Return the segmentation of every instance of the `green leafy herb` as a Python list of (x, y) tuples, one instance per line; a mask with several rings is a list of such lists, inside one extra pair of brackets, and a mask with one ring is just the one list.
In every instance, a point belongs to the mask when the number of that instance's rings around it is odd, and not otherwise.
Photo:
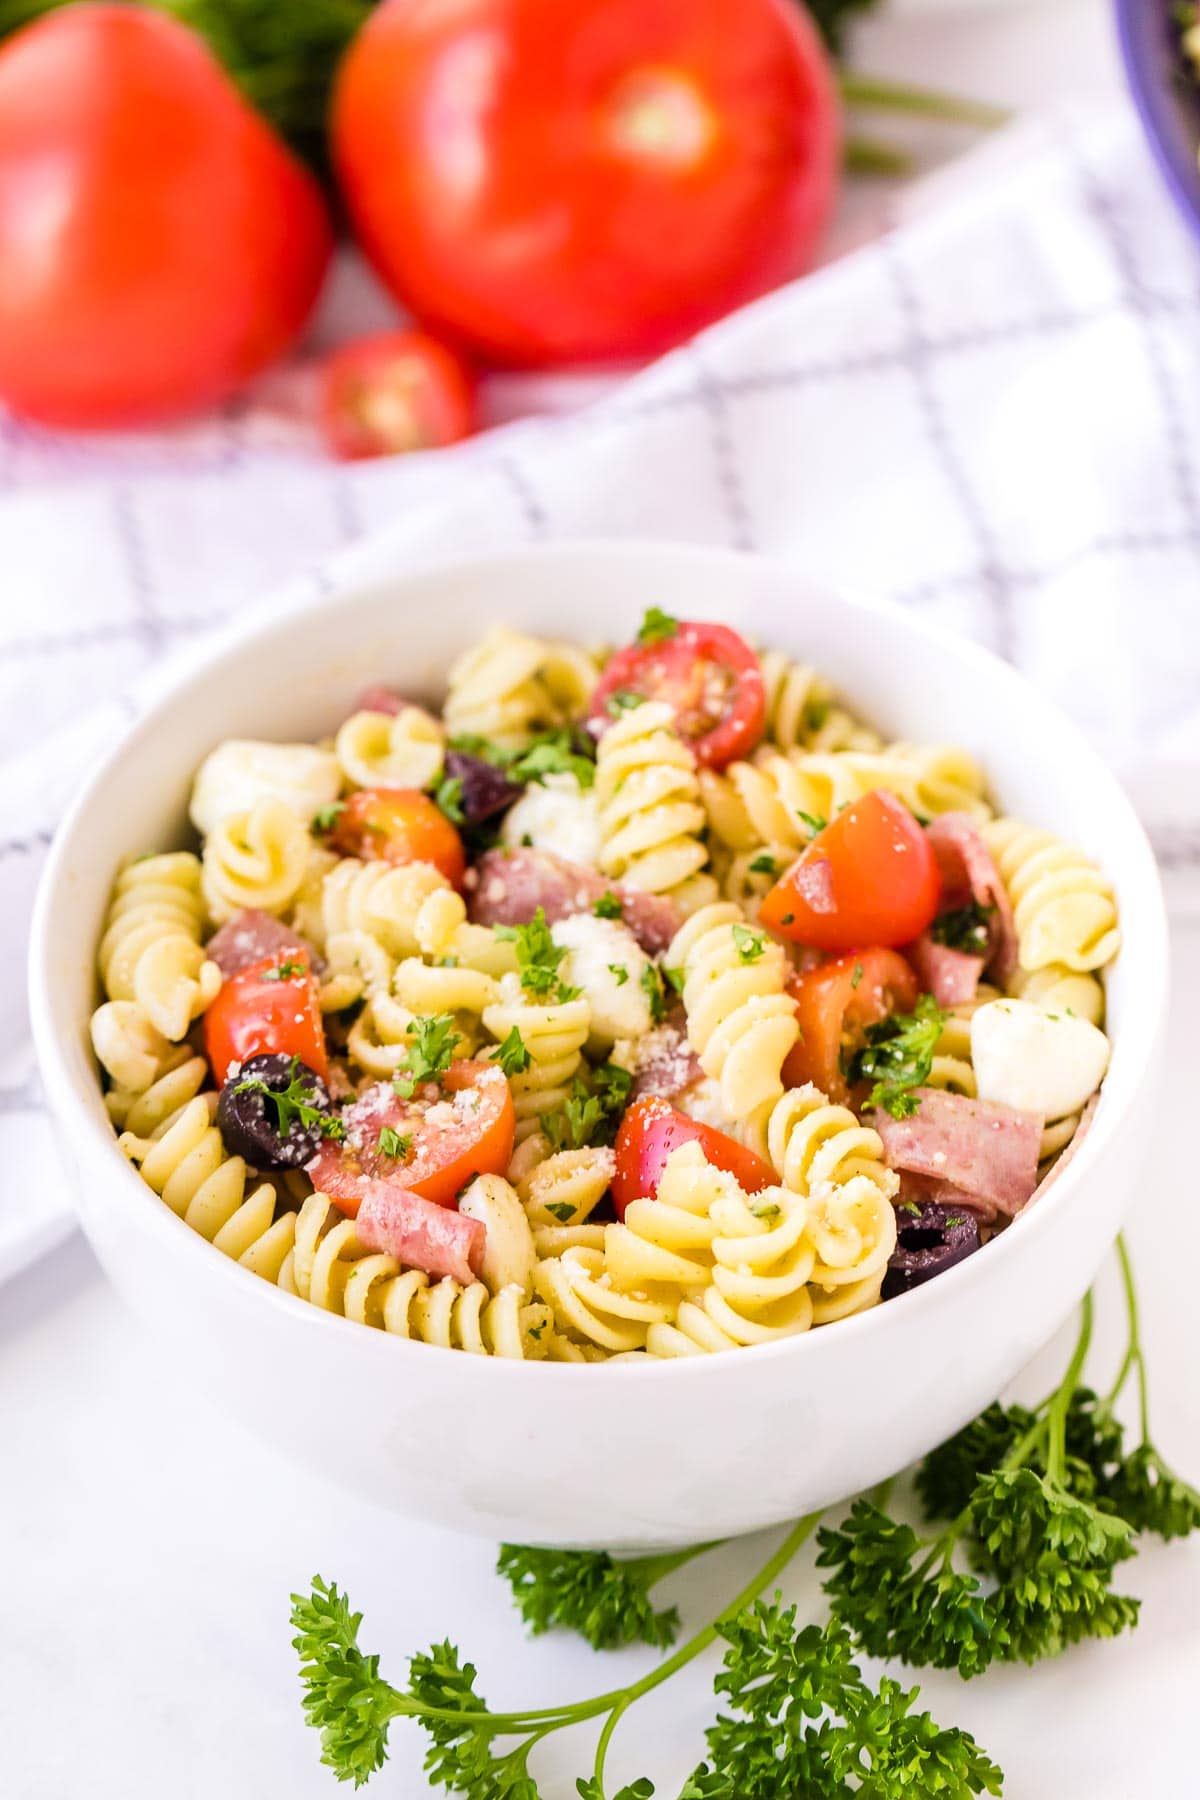
[(763, 852), (753, 858), (749, 865), (749, 872), (773, 877), (776, 873), (777, 865), (775, 857), (769, 853)]
[(623, 903), (619, 897), (610, 890), (599, 897), (593, 905), (593, 912), (598, 918), (619, 920), (623, 918)]
[(419, 1084), (438, 1080), (449, 1067), (460, 1038), (453, 1014), (448, 1013), (417, 1019), (412, 1026), (411, 1037), (399, 1070), (392, 1080), (398, 1096), (410, 1099)]
[(751, 1201), (750, 1210), (753, 1217), (764, 1221), (780, 1217), (781, 1209), (778, 1203), (756, 1198)]
[(589, 1081), (577, 1076), (565, 1102), (553, 1112), (541, 1116), (539, 1123), (554, 1151), (612, 1144), (634, 1080), (631, 1072), (610, 1061), (591, 1071)]
[(643, 967), (638, 981), (648, 1002), (652, 1024), (656, 1025), (662, 1022), (665, 1015), (665, 999), (662, 976), (657, 966), (652, 963), (646, 963)]
[(679, 621), (653, 605), (645, 613), (637, 635), (637, 643), (644, 646), (667, 640), (675, 636), (679, 628)]
[(393, 1127), (385, 1126), (380, 1131), (378, 1142), (378, 1149), (381, 1154), (396, 1161), (406, 1161), (412, 1152), (413, 1138), (412, 1134), (401, 1135)]
[(333, 830), (338, 820), (346, 807), (346, 802), (339, 800), (323, 806), (318, 809), (313, 816), (312, 825), (314, 830), (321, 833), (327, 833)]
[(857, 989), (863, 977), (864, 971), (863, 965), (860, 961), (856, 961), (852, 974), (851, 985), (852, 991)]
[(675, 1642), (680, 1620), (676, 1608), (656, 1610), (649, 1601), (648, 1590), (668, 1573), (703, 1552), (707, 1546), (661, 1555), (616, 1560), (605, 1552), (554, 1550), (503, 1544), (498, 1557), (497, 1572), (510, 1584), (516, 1604), (530, 1632), (536, 1636), (558, 1627), (577, 1631), (595, 1650), (607, 1650), (638, 1642), (664, 1648)]
[(514, 1025), (506, 1037), (492, 1052), (492, 1060), (498, 1063), (507, 1078), (525, 1072), (530, 1066), (532, 1058), (517, 1026)]
[(931, 994), (922, 994), (912, 1015), (895, 1014), (866, 1030), (867, 1044), (852, 1057), (851, 1073), (854, 1080), (870, 1080), (874, 1083), (867, 1104), (881, 1107), (898, 1120), (915, 1114), (918, 1103), (910, 1090), (924, 1084), (930, 1076), (935, 1049), (948, 1015), (938, 1008)]
[(629, 979), (629, 970), (624, 964), (616, 963), (611, 963), (607, 965), (608, 970), (613, 976), (618, 987), (625, 985)]
[(276, 1090), (260, 1079), (250, 1078), (239, 1081), (232, 1091), (236, 1094), (259, 1093), (275, 1108), (278, 1133), (286, 1138), (297, 1121), (303, 1130), (318, 1129), (326, 1139), (339, 1141), (345, 1137), (345, 1131), (341, 1121), (319, 1104), (316, 1089), (300, 1073), (300, 1058), (294, 1055), (290, 1062), (288, 1087), (282, 1091)]
[(594, 758), (580, 751), (571, 732), (565, 728), (557, 732), (540, 735), (507, 766), (509, 778), (523, 783), (544, 782), (546, 776), (556, 774), (573, 774), (581, 788), (591, 788), (595, 778)]
[(827, 828), (828, 821), (816, 815), (800, 810), (797, 815), (803, 824), (807, 825), (814, 836)]
[(576, 1208), (570, 1201), (548, 1202), (544, 1209), (561, 1223), (569, 1223), (574, 1217)]
[(493, 929), (497, 937), (515, 944), (521, 988), (536, 999), (550, 1003), (564, 1003), (578, 997), (580, 990), (564, 983), (559, 974), (560, 965), (568, 954), (567, 949), (554, 943), (543, 908), (539, 906), (533, 920), (518, 926), (497, 925)]
[(686, 982), (686, 970), (681, 967), (665, 967), (661, 969), (662, 978), (674, 991), (678, 995), (682, 996)]
[(766, 946), (765, 934), (761, 931), (757, 931), (743, 924), (736, 923), (731, 926), (731, 935), (741, 964), (752, 964), (761, 959), (765, 952)]
[(616, 718), (622, 714), (635, 709), (645, 703), (645, 696), (636, 690), (627, 688), (618, 688), (605, 698), (605, 709), (611, 717)]
[(456, 825), (465, 824), (465, 816), (462, 805), (463, 791), (463, 782), (461, 777), (443, 777), (434, 794), (435, 804), (450, 821)]
[(287, 958), (274, 967), (264, 971), (262, 979), (272, 981), (281, 981), (308, 976), (308, 964), (302, 959)]
[(995, 909), (973, 900), (965, 906), (942, 913), (934, 921), (931, 932), (934, 941), (955, 950), (974, 955), (985, 955), (989, 946), (989, 922)]

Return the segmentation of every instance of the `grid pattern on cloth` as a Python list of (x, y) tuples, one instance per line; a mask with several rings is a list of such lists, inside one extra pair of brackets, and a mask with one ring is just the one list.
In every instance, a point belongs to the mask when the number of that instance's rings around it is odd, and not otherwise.
[(207, 422), (152, 436), (73, 441), (9, 421), (0, 426), (0, 915), (0, 991), (15, 998), (0, 1022), (0, 1134), (34, 1156), (43, 1131), (19, 991), (28, 907), (46, 843), (80, 773), (138, 709), (147, 675), (286, 581), (298, 595), (337, 585), (340, 550), (384, 531), (398, 561), (557, 537), (657, 537), (771, 551), (836, 586), (884, 595), (1007, 655), (1067, 710), (1122, 773), (1143, 813), (1180, 906), (1200, 894), (1200, 414), (1200, 261), (1169, 208), (1129, 117), (1097, 123), (1064, 119), (1024, 126), (911, 197), (893, 228), (837, 264), (748, 308), (574, 414), (523, 420), (439, 455), (340, 468), (320, 459), (287, 398), (287, 373)]

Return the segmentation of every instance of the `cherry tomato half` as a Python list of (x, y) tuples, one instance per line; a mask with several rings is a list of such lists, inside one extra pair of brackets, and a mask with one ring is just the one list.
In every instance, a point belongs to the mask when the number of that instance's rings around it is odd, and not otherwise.
[(784, 0), (387, 0), (371, 12), (340, 66), (330, 117), (333, 158), (354, 231), (385, 281), (412, 312), (495, 362), (539, 365), (654, 355), (810, 265), (836, 196), (840, 159), (839, 105), (826, 54), (805, 8)]
[(355, 791), (346, 800), (328, 837), (329, 846), (341, 854), (368, 860), (383, 860), (397, 865), (420, 861), (434, 865), (454, 886), (461, 886), (466, 866), (464, 847), (456, 829), (428, 796), (417, 789), (369, 788)]
[(842, 1068), (844, 1057), (863, 1045), (866, 1028), (897, 1012), (912, 1012), (920, 989), (915, 975), (904, 958), (892, 949), (874, 948), (858, 951), (790, 977), (787, 990), (797, 1001), (796, 1017), (802, 1034), (783, 1065), (784, 1086), (793, 1087), (812, 1082), (833, 1100), (845, 1100), (848, 1091)]
[[(307, 1169), (317, 1189), (331, 1197), (348, 1216), (356, 1214), (366, 1187), (373, 1181), (385, 1180), (443, 1206), (453, 1207), (462, 1188), (478, 1174), (503, 1174), (511, 1160), (515, 1131), (515, 1115), (509, 1083), (493, 1063), (465, 1060), (453, 1063), (438, 1083), (425, 1083), (409, 1100), (390, 1093), (383, 1108), (372, 1109), (371, 1125), (356, 1123), (353, 1134), (360, 1145), (326, 1143)], [(403, 1156), (389, 1157), (378, 1150), (379, 1135), (388, 1126), (407, 1144)]]
[(749, 754), (762, 738), (766, 717), (766, 691), (759, 658), (745, 640), (728, 627), (717, 624), (679, 622), (671, 633), (648, 643), (636, 643), (617, 652), (608, 662), (590, 704), (589, 728), (597, 737), (619, 716), (625, 696), (665, 702), (674, 709), (676, 726), (701, 765), (718, 769)]
[(875, 790), (845, 808), (815, 836), (800, 857), (763, 899), (759, 920), (784, 938), (838, 953), (867, 944), (897, 948), (917, 938), (933, 921), (939, 904), (940, 880), (937, 863), (924, 831), (902, 801), (885, 790)]
[(266, 1052), (295, 1056), (323, 1079), (329, 1074), (322, 1016), (306, 950), (285, 948), (240, 970), (225, 981), (204, 1016), (205, 1049), (217, 1084), (223, 1085), (230, 1066)]
[(322, 373), (320, 405), (321, 428), (328, 448), (339, 458), (351, 460), (440, 447), (467, 437), (473, 429), (475, 408), (474, 379), (465, 361), (454, 351), (426, 333), (408, 330), (375, 335), (346, 345), (329, 356)]
[(618, 1217), (623, 1219), (627, 1206), (635, 1199), (654, 1196), (669, 1154), (683, 1144), (698, 1141), (709, 1163), (733, 1175), (747, 1193), (758, 1192), (777, 1181), (774, 1170), (758, 1155), (718, 1129), (689, 1117), (659, 1097), (649, 1096), (635, 1102), (625, 1112), (616, 1140), (616, 1171), (611, 1194)]
[(329, 259), (333, 235), (319, 185), (240, 93), (200, 37), (156, 7), (91, 3), (56, 9), (6, 40), (0, 56), (0, 397), (13, 410), (49, 424), (74, 428), (114, 427), (211, 406), (269, 364), (293, 342), (313, 308)]

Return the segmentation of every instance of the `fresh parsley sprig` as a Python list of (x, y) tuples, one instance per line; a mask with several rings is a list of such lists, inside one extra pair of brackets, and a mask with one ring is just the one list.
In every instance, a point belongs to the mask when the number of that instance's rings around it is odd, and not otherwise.
[(396, 1093), (403, 1098), (411, 1098), (419, 1084), (438, 1080), (449, 1068), (460, 1040), (454, 1016), (448, 1012), (414, 1020), (408, 1045), (393, 1081)]
[(281, 1137), (287, 1137), (297, 1121), (303, 1130), (317, 1129), (327, 1140), (340, 1141), (345, 1135), (345, 1129), (341, 1121), (318, 1102), (317, 1092), (310, 1081), (300, 1074), (300, 1058), (294, 1055), (290, 1061), (288, 1086), (280, 1091), (259, 1078), (247, 1078), (239, 1081), (232, 1090), (233, 1094), (259, 1093), (275, 1108), (277, 1129)]
[(931, 994), (921, 994), (911, 1015), (894, 1014), (866, 1030), (867, 1044), (854, 1055), (850, 1068), (851, 1080), (870, 1080), (874, 1083), (866, 1104), (881, 1107), (898, 1120), (915, 1114), (918, 1104), (911, 1090), (924, 1084), (930, 1076), (935, 1050), (948, 1016), (936, 1003)]
[(569, 1095), (557, 1109), (540, 1116), (539, 1123), (553, 1151), (577, 1149), (612, 1144), (630, 1095), (633, 1079), (631, 1072), (610, 1061), (591, 1070), (587, 1078), (576, 1076)]
[(496, 1570), (510, 1585), (516, 1605), (533, 1636), (557, 1628), (573, 1629), (598, 1652), (640, 1642), (664, 1649), (674, 1643), (680, 1625), (677, 1608), (655, 1609), (648, 1591), (670, 1573), (714, 1546), (701, 1545), (670, 1553), (618, 1560), (604, 1551), (569, 1551), (505, 1544), (500, 1547)]
[(496, 938), (514, 943), (521, 987), (526, 994), (543, 1003), (563, 1004), (578, 997), (581, 990), (564, 982), (559, 974), (560, 966), (568, 954), (567, 948), (554, 943), (543, 908), (539, 906), (532, 920), (519, 926), (497, 925), (493, 927)]
[(450, 748), (481, 759), (503, 771), (510, 781), (521, 784), (542, 783), (548, 775), (569, 774), (575, 777), (581, 788), (591, 788), (595, 779), (595, 745), (586, 733), (575, 732), (568, 726), (536, 733), (521, 747), (504, 746), (477, 734), (459, 734), (448, 740)]

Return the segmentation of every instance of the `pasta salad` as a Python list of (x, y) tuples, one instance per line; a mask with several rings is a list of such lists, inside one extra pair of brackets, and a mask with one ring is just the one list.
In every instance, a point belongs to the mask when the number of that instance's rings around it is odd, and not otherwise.
[(198, 848), (155, 850), (120, 868), (97, 958), (102, 997), (90, 1028), (121, 1150), (165, 1203), (219, 1251), (293, 1295), (361, 1325), (476, 1354), (573, 1362), (666, 1358), (751, 1347), (818, 1327), (905, 1293), (975, 1253), (1044, 1191), (1088, 1125), (1108, 1063), (1102, 972), (1120, 945), (1113, 887), (1090, 859), (1045, 831), (995, 812), (979, 765), (962, 749), (882, 740), (812, 669), (714, 624), (681, 621), (651, 607), (634, 642), (605, 656), (496, 625), (452, 666), (440, 713), (383, 686), (366, 692), (326, 742), (220, 742), (197, 770), (189, 805)]

